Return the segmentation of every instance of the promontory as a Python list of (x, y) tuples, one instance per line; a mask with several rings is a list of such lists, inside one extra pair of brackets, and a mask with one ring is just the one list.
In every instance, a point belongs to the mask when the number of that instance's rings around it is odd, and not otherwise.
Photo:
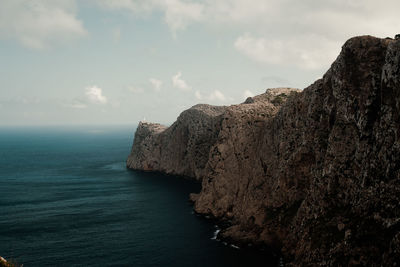
[(303, 266), (325, 265), (334, 266), (399, 266), (400, 262), (400, 38), (384, 39), (367, 36), (350, 38), (343, 46), (340, 54), (322, 78), (303, 90), (284, 88), (269, 89), (263, 94), (248, 99), (242, 104), (220, 107), (201, 104), (184, 111), (172, 125), (168, 127), (153, 123), (141, 122), (136, 131), (133, 147), (127, 162), (129, 168), (184, 176), (199, 180), (202, 184), (201, 193), (190, 195), (196, 212), (210, 216), (226, 223), (219, 236), (239, 246), (264, 245), (279, 249), (288, 265)]

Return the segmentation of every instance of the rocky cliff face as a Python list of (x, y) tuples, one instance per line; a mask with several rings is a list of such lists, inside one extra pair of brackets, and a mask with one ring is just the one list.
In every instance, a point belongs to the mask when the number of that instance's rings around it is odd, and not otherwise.
[(221, 231), (221, 237), (243, 246), (251, 243), (268, 245), (281, 249), (288, 263), (296, 265), (338, 265), (393, 266), (400, 263), (400, 48), (400, 40), (384, 39), (364, 36), (350, 39), (344, 45), (340, 54), (324, 77), (302, 91), (284, 88), (268, 90), (265, 94), (246, 100), (243, 104), (226, 107), (196, 106), (182, 113), (176, 122), (169, 129), (155, 124), (141, 123), (136, 133), (132, 152), (128, 160), (128, 167), (144, 170), (154, 170), (187, 176), (202, 180), (202, 192), (191, 197), (195, 202), (194, 207), (197, 212), (211, 215), (228, 223), (228, 227)]
[(174, 124), (168, 127), (153, 123), (140, 122), (135, 134), (132, 152), (128, 158), (127, 163), (128, 167), (134, 169), (150, 171), (157, 171), (169, 174), (181, 175), (200, 179), (205, 176), (205, 167), (208, 160), (208, 155), (211, 147), (217, 138), (220, 130), (220, 119), (225, 107), (218, 107), (202, 104), (194, 106), (190, 109), (183, 112)]

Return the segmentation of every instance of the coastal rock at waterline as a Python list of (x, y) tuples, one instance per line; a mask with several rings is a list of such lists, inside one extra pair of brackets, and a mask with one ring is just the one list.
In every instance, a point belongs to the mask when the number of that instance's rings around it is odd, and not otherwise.
[(400, 233), (400, 39), (382, 39), (369, 36), (351, 38), (343, 45), (341, 53), (324, 76), (302, 91), (286, 88), (270, 89), (265, 93), (247, 100), (242, 104), (225, 107), (198, 105), (182, 113), (174, 124), (168, 128), (157, 124), (140, 123), (136, 133), (132, 152), (127, 161), (128, 168), (150, 170), (191, 177), (202, 181), (201, 193), (191, 195), (196, 212), (208, 215), (229, 223), (220, 233), (221, 237), (243, 245), (250, 243), (273, 246), (282, 250), (286, 263), (296, 265), (339, 265), (390, 266), (399, 265)]

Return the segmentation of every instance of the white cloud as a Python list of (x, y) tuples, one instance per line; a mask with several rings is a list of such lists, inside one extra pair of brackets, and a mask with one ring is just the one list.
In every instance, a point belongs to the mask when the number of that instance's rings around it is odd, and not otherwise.
[(164, 20), (174, 35), (180, 30), (184, 30), (188, 25), (194, 22), (199, 22), (204, 20), (204, 11), (205, 7), (204, 3), (201, 3), (193, 1), (171, 0), (117, 0), (119, 1), (111, 0), (101, 0), (97, 2), (103, 7), (114, 10), (119, 9), (126, 9), (138, 16), (143, 16), (143, 14), (148, 14), (154, 11), (161, 11), (164, 15)]
[(114, 9), (126, 9), (139, 14), (153, 12), (160, 12), (164, 13), (165, 20), (172, 30), (181, 30), (191, 23), (204, 23), (212, 26), (217, 24), (235, 28), (242, 28), (252, 29), (257, 32), (278, 35), (313, 33), (323, 36), (350, 36), (364, 32), (380, 35), (393, 34), (399, 27), (398, 12), (400, 5), (399, 0), (386, 0), (384, 5), (374, 0), (355, 0), (351, 1), (345, 0), (305, 1), (289, 0), (285, 1), (277, 0), (252, 0), (250, 4), (248, 0), (155, 0), (97, 0), (103, 7)]
[(211, 92), (211, 93), (207, 95), (203, 95), (200, 91), (196, 90), (194, 94), (196, 99), (199, 100), (208, 102), (213, 103), (225, 103), (233, 101), (233, 98), (229, 97), (227, 97), (219, 90), (215, 90)]
[(198, 100), (202, 100), (203, 98), (203, 97), (200, 91), (196, 90), (198, 91), (195, 91), (195, 98)]
[(182, 78), (181, 80), (182, 73), (179, 71), (177, 74), (172, 77), (172, 81), (173, 87), (180, 89), (184, 91), (188, 91), (192, 89), (191, 88)]
[(86, 97), (80, 96), (68, 101), (60, 103), (63, 107), (71, 108), (76, 109), (84, 109), (88, 107), (89, 102)]
[(252, 97), (255, 95), (249, 90), (245, 90), (243, 94), (244, 99), (247, 99), (248, 97)]
[(309, 69), (317, 69), (332, 62), (340, 51), (340, 44), (336, 43), (324, 38), (313, 35), (291, 38), (284, 40), (278, 39), (256, 38), (249, 34), (242, 35), (235, 41), (234, 45), (237, 50), (256, 61), (272, 64), (283, 65), (295, 65), (300, 68)]
[(104, 8), (109, 9), (126, 9), (131, 11), (137, 14), (142, 12), (149, 11), (153, 10), (157, 5), (156, 5), (158, 1), (152, 0), (96, 0), (97, 3)]
[(56, 43), (62, 43), (80, 37), (84, 36), (88, 33), (84, 28), (81, 21), (76, 16), (75, 0), (56, 0), (52, 1), (40, 0), (33, 1), (27, 0), (2, 0), (0, 11), (0, 38), (15, 39), (25, 46), (34, 49), (43, 49), (51, 46)]
[(209, 99), (212, 101), (216, 100), (221, 102), (225, 102), (227, 99), (224, 94), (220, 91), (219, 90), (215, 90), (210, 94)]
[(165, 20), (168, 25), (175, 35), (176, 31), (185, 29), (188, 24), (197, 21), (202, 21), (204, 17), (203, 11), (204, 9), (204, 5), (200, 3), (187, 1), (173, 0), (166, 0), (162, 1), (164, 5), (165, 11)]
[(154, 78), (150, 78), (149, 81), (153, 87), (154, 90), (157, 91), (157, 92), (161, 90), (162, 83), (163, 82), (159, 80)]
[(96, 86), (89, 86), (91, 87), (87, 87), (86, 90), (85, 94), (89, 102), (96, 104), (105, 104), (107, 103), (107, 99), (102, 93), (102, 89)]
[(102, 94), (102, 89), (97, 86), (91, 86), (85, 88), (85, 95), (83, 96), (77, 97), (66, 103), (62, 103), (61, 105), (68, 108), (79, 109), (83, 109), (87, 108), (90, 104), (104, 104), (108, 103), (108, 99)]
[(395, 35), (400, 27), (398, 16), (400, 8), (400, 0), (388, 0), (383, 4), (375, 0), (347, 0), (305, 1), (289, 0), (285, 1), (277, 0), (252, 0), (250, 4), (248, 0), (137, 0), (123, 0), (119, 1), (103, 0), (109, 8), (129, 9), (138, 15), (145, 13), (158, 12), (164, 15), (164, 19), (173, 33), (183, 30), (190, 24), (199, 23), (211, 28), (230, 29), (241, 32), (234, 42), (236, 49), (253, 60), (268, 64), (293, 66), (306, 69), (317, 69), (326, 68), (335, 57), (344, 41), (353, 36), (368, 34), (384, 37)]
[(66, 107), (77, 109), (83, 109), (87, 108), (87, 105), (86, 104), (79, 101), (74, 100), (72, 103), (68, 103), (63, 105)]

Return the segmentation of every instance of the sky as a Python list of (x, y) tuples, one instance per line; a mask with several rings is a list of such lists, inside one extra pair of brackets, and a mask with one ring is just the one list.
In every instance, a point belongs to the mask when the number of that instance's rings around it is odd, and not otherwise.
[(400, 1), (352, 0), (122, 0), (0, 0), (0, 126), (11, 125), (79, 125), (136, 124), (141, 120), (171, 124), (182, 111), (198, 103), (225, 105), (241, 103), (246, 97), (263, 93), (267, 88), (284, 87), (305, 88), (323, 75), (340, 52), (341, 47), (346, 40), (356, 35), (372, 35), (380, 37), (391, 37), (400, 32)]

